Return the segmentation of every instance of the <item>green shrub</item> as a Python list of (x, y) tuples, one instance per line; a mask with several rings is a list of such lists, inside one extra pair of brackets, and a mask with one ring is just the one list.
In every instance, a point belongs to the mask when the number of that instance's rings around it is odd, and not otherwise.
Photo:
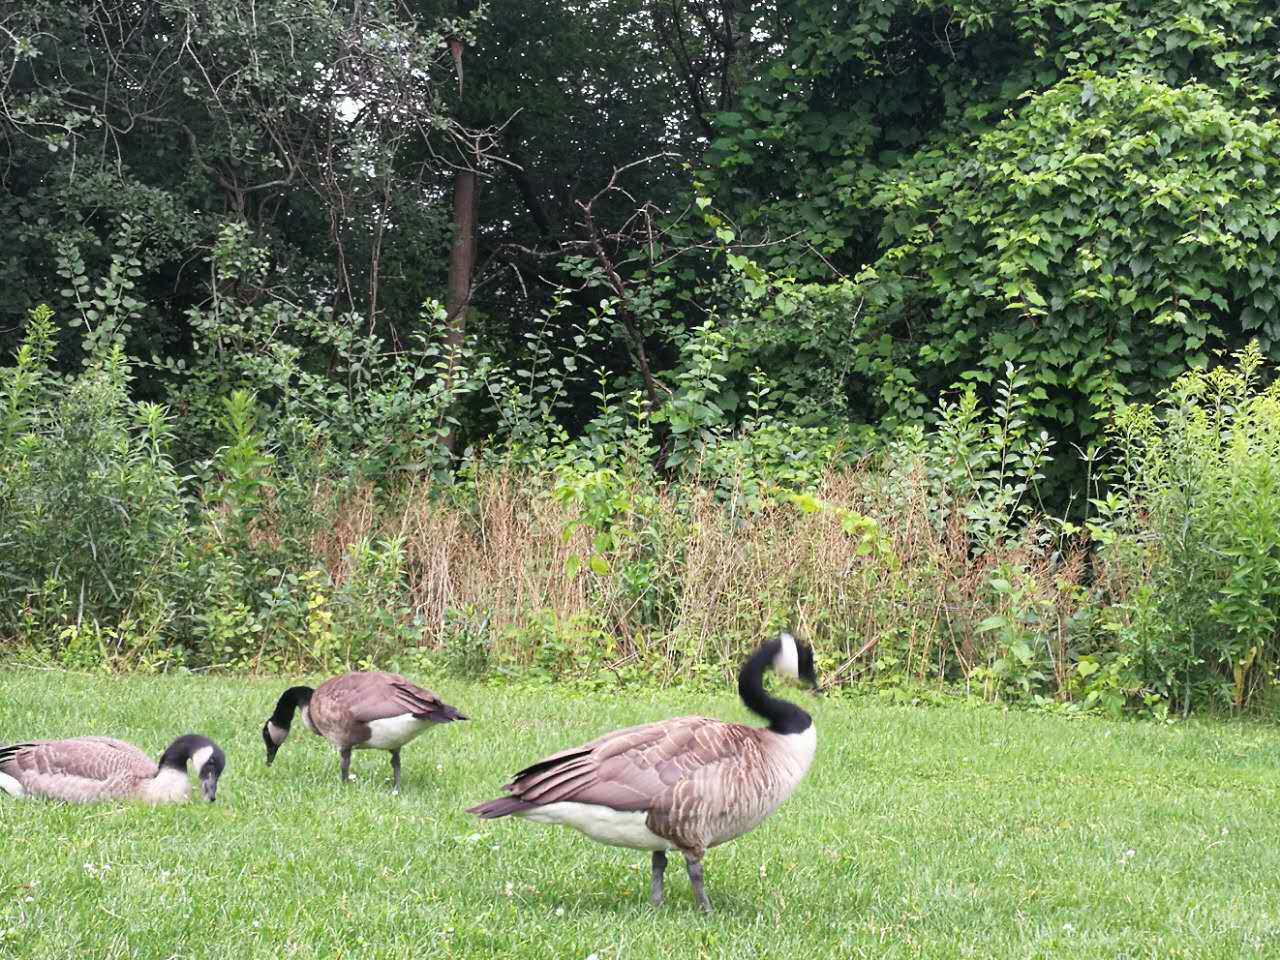
[(1263, 386), (1261, 353), (1255, 344), (1235, 355), (1235, 364), (1184, 374), (1154, 406), (1131, 406), (1117, 414), (1114, 437), (1118, 453), (1113, 496), (1103, 503), (1107, 524), (1094, 524), (1117, 601), (1110, 612), (1112, 631), (1138, 665), (1145, 684), (1177, 704), (1184, 713), (1200, 702), (1240, 708), (1271, 681), (1280, 658), (1276, 627), (1280, 616), (1280, 385)]
[(49, 362), (55, 331), (51, 310), (37, 309), (14, 367), (0, 368), (0, 539), (0, 633), (30, 637), (53, 637), (65, 626), (93, 623), (112, 625), (128, 620), (147, 625), (147, 635), (164, 632), (175, 616), (172, 601), (188, 534), (187, 500), (170, 454), (174, 430), (166, 409), (129, 397), (132, 366), (115, 343), (104, 341), (82, 372), (63, 378), (51, 372)]

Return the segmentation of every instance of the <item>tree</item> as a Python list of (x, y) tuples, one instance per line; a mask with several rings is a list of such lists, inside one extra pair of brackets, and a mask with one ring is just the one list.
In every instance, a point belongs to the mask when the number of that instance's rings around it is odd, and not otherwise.
[[(222, 221), (245, 222), (271, 249), (274, 262), (265, 282), (274, 297), (325, 301), (377, 327), (388, 287), (420, 285), (402, 269), (407, 248), (444, 247), (446, 219), (436, 184), (445, 144), (473, 154), (484, 147), (449, 114), (441, 87), (454, 79), (445, 36), (465, 36), (470, 24), (459, 19), (438, 30), (415, 22), (395, 0), (331, 7), (295, 0), (265, 0), (251, 5), (188, 0), (162, 5), (109, 0), (73, 4), (36, 0), (0, 19), (0, 136), (5, 158), (0, 215), (18, 225), (13, 254), (0, 269), (21, 293), (0, 304), (11, 332), (32, 303), (63, 291), (58, 305), (91, 326), (105, 321), (92, 287), (117, 257), (130, 270), (133, 302), (148, 304), (135, 331), (140, 353), (183, 351), (185, 309), (208, 296), (199, 259), (212, 245)], [(269, 292), (245, 286), (237, 294), (251, 299)]]
[[(820, 344), (826, 367), (842, 371), (850, 405), (883, 427), (918, 420), (960, 376), (986, 381), (1008, 359), (1028, 366), (1040, 420), (1076, 440), (1093, 434), (1109, 406), (1124, 398), (1147, 399), (1186, 367), (1258, 333), (1273, 351), (1276, 332), (1269, 327), (1276, 172), (1271, 156), (1280, 81), (1273, 54), (1280, 32), (1270, 5), (1259, 2), (1148, 0), (1054, 2), (892, 0), (840, 7), (812, 1), (789, 5), (786, 18), (762, 21), (776, 52), (743, 83), (739, 106), (716, 115), (705, 180), (715, 202), (749, 237), (787, 239), (755, 258), (776, 275), (840, 287), (857, 277), (857, 298), (807, 298), (812, 311), (827, 313), (807, 328), (775, 324), (768, 333), (798, 356)], [(819, 344), (813, 329), (839, 331)]]

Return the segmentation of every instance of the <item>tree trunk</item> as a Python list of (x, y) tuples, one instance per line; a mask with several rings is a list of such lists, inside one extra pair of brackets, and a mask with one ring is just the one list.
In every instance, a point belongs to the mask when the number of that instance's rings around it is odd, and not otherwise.
[[(475, 199), (476, 173), (470, 166), (474, 158), (464, 158), (468, 166), (459, 168), (455, 173), (453, 188), (453, 239), (449, 260), (446, 302), (446, 340), (450, 361), (447, 384), (452, 387), (456, 366), (466, 334), (466, 313), (470, 303), (475, 259)], [(462, 40), (450, 37), (449, 44), (457, 75), (459, 99), (463, 94)], [(456, 451), (456, 434), (452, 426), (442, 442), (451, 453)], [(469, 0), (458, 0), (459, 15), (466, 15), (470, 5)]]
[(460, 168), (455, 174), (453, 188), (453, 242), (450, 253), (446, 304), (447, 318), (447, 344), (454, 349), (461, 347), (465, 334), (466, 311), (470, 302), (472, 278), (475, 260), (475, 171)]

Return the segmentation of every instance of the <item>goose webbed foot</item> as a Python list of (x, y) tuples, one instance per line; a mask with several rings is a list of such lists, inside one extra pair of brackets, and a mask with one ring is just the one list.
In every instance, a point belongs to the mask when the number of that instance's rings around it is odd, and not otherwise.
[(667, 858), (664, 851), (654, 851), (652, 857), (651, 903), (655, 908), (663, 904), (664, 894), (664, 875), (667, 864)]

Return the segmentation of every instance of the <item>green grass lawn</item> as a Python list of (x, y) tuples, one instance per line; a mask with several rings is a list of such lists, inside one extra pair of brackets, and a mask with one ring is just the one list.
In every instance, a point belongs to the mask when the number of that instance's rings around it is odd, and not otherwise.
[(820, 744), (812, 771), (787, 804), (758, 830), (710, 853), (705, 862), (712, 917), (696, 912), (681, 861), (673, 858), (665, 907), (648, 906), (648, 854), (599, 846), (571, 831), (509, 820), (480, 823), (462, 808), (497, 796), (508, 774), (540, 756), (620, 726), (693, 712), (746, 721), (748, 714), (730, 695), (646, 694), (596, 699), (560, 691), (506, 691), (446, 680), (427, 684), (475, 719), (428, 733), (404, 749), (404, 793), (391, 796), (386, 753), (356, 752), (354, 786), (339, 784), (337, 752), (300, 727), (268, 770), (258, 730), (285, 683), (216, 678), (102, 678), (15, 669), (0, 677), (0, 741), (94, 733), (121, 736), (157, 756), (175, 734), (193, 731), (212, 735), (229, 754), (216, 804), (181, 808), (83, 807), (0, 797), (0, 958), (417, 957), (643, 958), (652, 957), (1280, 957), (1280, 732), (1271, 727), (1205, 721), (1180, 726), (1083, 721), (987, 708), (914, 709), (796, 694), (816, 716)]

